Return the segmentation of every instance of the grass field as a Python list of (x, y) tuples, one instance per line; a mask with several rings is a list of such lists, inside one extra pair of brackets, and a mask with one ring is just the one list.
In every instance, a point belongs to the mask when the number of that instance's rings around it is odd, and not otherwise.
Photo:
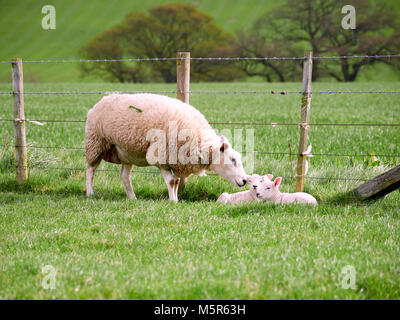
[[(127, 14), (132, 11), (146, 11), (153, 6), (171, 2), (165, 0), (120, 0), (116, 1), (102, 0), (83, 1), (77, 0), (0, 0), (0, 44), (0, 61), (7, 61), (18, 57), (24, 60), (37, 60), (78, 59), (83, 58), (78, 51), (97, 35), (122, 21)], [(225, 30), (234, 33), (238, 30), (244, 30), (250, 28), (253, 22), (263, 14), (275, 6), (282, 4), (283, 0), (272, 1), (260, 0), (238, 0), (234, 1), (226, 0), (177, 0), (172, 2), (177, 2), (193, 4), (201, 11), (211, 15), (219, 26)], [(27, 82), (97, 82), (100, 80), (93, 76), (82, 78), (77, 65), (63, 64), (34, 64), (26, 68), (24, 75)], [(368, 68), (360, 74), (359, 80), (400, 81), (400, 75), (384, 65), (376, 65)], [(41, 21), (44, 16), (41, 12), (43, 6), (49, 4), (54, 5), (56, 12), (56, 30), (42, 30)], [(11, 78), (9, 65), (0, 65), (0, 82), (10, 82)], [(395, 12), (400, 12), (400, 2), (395, 0), (384, 0), (393, 6)]]
[[(264, 203), (230, 206), (214, 203), (223, 191), (236, 192), (240, 190), (218, 176), (192, 177), (177, 204), (168, 202), (167, 188), (158, 174), (133, 173), (132, 179), (137, 201), (127, 200), (119, 177), (118, 166), (103, 163), (100, 168), (113, 171), (96, 172), (94, 198), (86, 199), (84, 172), (79, 170), (31, 169), (28, 182), (21, 188), (15, 182), (12, 141), (10, 141), (0, 165), (0, 299), (109, 299), (113, 298), (160, 299), (396, 299), (400, 299), (400, 232), (399, 209), (400, 192), (396, 191), (376, 202), (366, 204), (354, 202), (343, 194), (361, 183), (357, 181), (306, 179), (306, 191), (314, 195), (320, 203), (317, 208), (297, 205), (283, 206)], [(191, 96), (191, 101), (210, 121), (298, 122), (300, 99), (298, 94), (278, 95), (234, 95), (199, 94)], [(397, 94), (314, 95), (312, 100), (311, 123), (400, 123), (400, 104)], [(309, 131), (314, 153), (399, 155), (400, 127), (337, 127), (313, 126)], [(69, 119), (84, 120), (88, 109), (100, 99), (100, 95), (25, 95), (25, 110), (27, 119)], [(319, 177), (368, 179), (400, 163), (400, 158), (379, 157), (380, 163), (374, 167), (367, 157), (330, 157), (316, 156), (310, 159), (309, 177)], [(84, 147), (84, 123), (47, 123), (43, 126), (27, 123), (27, 138), (29, 146)], [(84, 169), (85, 163), (83, 150), (29, 148), (29, 166)], [(287, 153), (289, 142), (297, 151), (298, 127), (249, 127), (254, 129), (255, 150)], [(176, 85), (138, 85), (66, 83), (33, 84), (27, 83), (24, 91), (57, 91), (174, 90)], [(260, 154), (255, 157), (254, 172), (293, 177), (289, 156)], [(211, 84), (192, 84), (192, 90), (300, 90), (301, 83), (273, 84), (249, 83)], [(348, 84), (314, 83), (313, 90), (398, 90), (399, 83), (358, 83)], [(57, 270), (55, 290), (45, 290), (40, 283), (46, 275), (41, 269), (49, 264)], [(356, 289), (343, 289), (341, 271), (348, 264), (356, 270)], [(0, 119), (12, 119), (12, 96), (0, 94)], [(1, 122), (0, 129), (1, 146), (7, 131), (13, 137), (12, 122)], [(286, 178), (282, 184), (282, 191), (294, 191), (294, 180)], [(0, 91), (10, 91), (10, 84), (0, 84)], [(214, 126), (219, 129), (231, 129), (240, 127)], [(155, 168), (135, 169), (154, 172)]]
[[(127, 0), (109, 1), (105, 0), (87, 1), (71, 0), (67, 1), (59, 0), (54, 0), (50, 2), (46, 0), (18, 0), (14, 1), (0, 0), (0, 29), (7, 32), (0, 32), (0, 43), (7, 44), (0, 48), (0, 61), (20, 57), (25, 60), (60, 59), (73, 59), (82, 58), (78, 50), (85, 45), (97, 35), (109, 28), (121, 22), (127, 14), (133, 11), (145, 11), (154, 6), (171, 2), (163, 0), (154, 0), (138, 1)], [(252, 0), (250, 6), (248, 1), (241, 0), (233, 2), (226, 0), (219, 1), (207, 0), (198, 1), (188, 0), (181, 0), (177, 2), (193, 4), (200, 10), (212, 15), (219, 26), (223, 27), (227, 31), (233, 32), (248, 26), (258, 17), (277, 3), (261, 0)], [(96, 79), (92, 77), (80, 79), (80, 74), (76, 64), (72, 67), (64, 64), (57, 64), (45, 69), (40, 65), (34, 65), (25, 76), (27, 80), (36, 82), (73, 81), (95, 81)], [(42, 6), (52, 4), (56, 9), (56, 20), (57, 24), (55, 30), (42, 30), (41, 23), (43, 16), (41, 12)], [(0, 68), (0, 82), (6, 82), (10, 80), (9, 72)], [(20, 17), (23, 11), (23, 18)]]

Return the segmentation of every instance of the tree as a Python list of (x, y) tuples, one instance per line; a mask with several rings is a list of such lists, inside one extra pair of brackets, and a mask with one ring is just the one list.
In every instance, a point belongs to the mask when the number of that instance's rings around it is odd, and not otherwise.
[[(306, 0), (302, 1), (288, 0), (286, 4), (277, 7), (266, 14), (256, 21), (249, 33), (249, 37), (257, 38), (259, 42), (263, 42), (265, 47), (274, 50), (274, 48), (285, 48), (284, 53), (290, 53), (300, 57), (305, 50), (312, 50), (314, 56), (331, 55), (377, 55), (398, 53), (400, 49), (399, 34), (399, 27), (396, 16), (393, 12), (380, 2), (373, 5), (368, 0), (353, 0), (352, 4), (356, 10), (356, 29), (344, 29), (341, 22), (344, 16), (341, 12), (342, 7), (348, 3), (344, 0)], [(313, 81), (327, 74), (340, 81), (354, 81), (360, 72), (365, 66), (379, 62), (393, 65), (395, 62), (388, 60), (368, 59), (342, 59), (328, 62), (315, 59), (313, 66)], [(269, 53), (267, 49), (255, 54)], [(272, 70), (265, 70), (266, 73)]]
[[(263, 59), (259, 60), (253, 59), (255, 60), (242, 60), (238, 62), (239, 67), (249, 76), (257, 76), (264, 77), (267, 82), (279, 81), (282, 82), (286, 81), (289, 77), (291, 80), (301, 73), (301, 65), (298, 63), (285, 60)], [(239, 32), (237, 35), (238, 39), (236, 51), (236, 55), (243, 57), (257, 58), (268, 57), (278, 57), (295, 55), (295, 53), (278, 41), (269, 44), (264, 37), (257, 33), (249, 33)]]
[[(91, 59), (105, 58), (116, 59), (135, 57), (146, 58), (175, 57), (177, 51), (190, 51), (192, 56), (200, 57), (221, 56), (228, 56), (232, 55), (235, 41), (234, 36), (220, 29), (214, 22), (212, 17), (201, 12), (191, 5), (179, 4), (166, 4), (151, 8), (148, 14), (140, 12), (132, 12), (127, 15), (122, 23), (104, 32), (91, 41), (82, 51), (85, 57)], [(176, 61), (171, 61), (133, 62), (114, 62), (103, 65), (99, 63), (95, 64), (84, 64), (80, 67), (84, 73), (95, 73), (123, 82), (127, 81), (136, 82), (155, 81), (176, 82)], [(191, 79), (195, 81), (203, 80), (208, 81), (223, 81), (241, 79), (246, 75), (232, 63), (220, 63), (216, 64), (205, 61), (194, 61), (191, 65)]]

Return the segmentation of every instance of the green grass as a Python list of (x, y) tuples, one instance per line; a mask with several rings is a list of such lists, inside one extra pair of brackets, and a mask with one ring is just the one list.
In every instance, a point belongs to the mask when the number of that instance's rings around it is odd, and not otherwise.
[[(7, 131), (11, 137), (0, 166), (0, 299), (101, 299), (122, 298), (145, 299), (311, 299), (400, 299), (400, 275), (399, 254), (400, 237), (399, 208), (400, 193), (396, 191), (373, 203), (352, 202), (345, 194), (361, 182), (306, 179), (306, 191), (314, 195), (321, 204), (317, 207), (294, 205), (283, 206), (264, 203), (230, 206), (214, 203), (220, 193), (241, 191), (218, 176), (192, 177), (177, 204), (168, 202), (167, 189), (159, 174), (133, 173), (132, 180), (138, 201), (127, 200), (119, 176), (119, 166), (102, 163), (100, 169), (117, 170), (97, 172), (95, 178), (95, 197), (86, 199), (84, 171), (31, 169), (27, 183), (21, 188), (15, 181), (12, 141), (13, 131), (12, 123), (1, 121), (0, 138), (2, 146)], [(300, 95), (191, 95), (191, 102), (211, 121), (299, 122)], [(311, 123), (399, 123), (400, 105), (397, 95), (382, 94), (328, 95), (314, 95), (312, 99)], [(379, 154), (399, 154), (400, 127), (310, 127), (310, 138), (314, 153)], [(100, 99), (100, 95), (25, 95), (25, 110), (27, 119), (84, 119), (89, 108)], [(316, 157), (310, 159), (310, 177), (370, 178), (399, 163), (400, 158), (380, 158), (380, 166), (371, 167), (366, 158)], [(27, 123), (27, 141), (30, 146), (57, 146), (82, 147), (84, 140), (84, 123), (48, 123), (43, 126)], [(289, 143), (297, 151), (298, 127), (259, 127), (255, 128), (255, 149), (261, 151), (287, 152)], [(83, 150), (38, 149), (29, 148), (29, 166), (84, 168), (85, 163)], [(175, 90), (175, 85), (65, 84), (28, 84), (24, 85), (26, 91), (64, 91)], [(259, 154), (255, 158), (254, 172), (293, 177), (289, 156)], [(192, 90), (300, 90), (300, 83), (276, 84), (245, 83), (215, 84), (192, 84)], [(399, 83), (340, 84), (314, 83), (313, 90), (398, 90)], [(341, 288), (340, 271), (347, 265), (353, 265), (356, 271), (356, 290)], [(44, 290), (41, 285), (44, 265), (52, 265), (57, 271), (55, 290)], [(0, 119), (12, 119), (12, 96), (0, 95)], [(293, 179), (283, 179), (281, 190), (293, 192), (295, 185)], [(0, 91), (10, 90), (10, 84), (0, 85)]]

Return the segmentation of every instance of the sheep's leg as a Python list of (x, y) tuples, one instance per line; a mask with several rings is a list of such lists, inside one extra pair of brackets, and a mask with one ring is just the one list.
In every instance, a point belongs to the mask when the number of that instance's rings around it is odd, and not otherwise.
[(178, 201), (178, 190), (180, 179), (181, 178), (176, 178), (170, 171), (162, 169), (160, 169), (162, 175), (166, 184), (168, 189), (169, 199), (176, 202)]
[(86, 192), (87, 196), (92, 196), (94, 192), (93, 191), (93, 187), (94, 175), (95, 171), (98, 166), (100, 162), (99, 160), (96, 164), (92, 165), (91, 165), (87, 163), (86, 170)]
[(185, 187), (188, 181), (188, 178), (182, 178), (180, 181), (179, 186), (179, 190), (183, 190)]
[(136, 199), (136, 197), (133, 191), (132, 185), (131, 182), (131, 172), (133, 165), (129, 164), (122, 164), (120, 176), (124, 186), (126, 194), (129, 199)]
[(175, 180), (174, 193), (175, 200), (177, 203), (178, 199), (178, 192), (181, 179), (180, 178), (176, 178)]

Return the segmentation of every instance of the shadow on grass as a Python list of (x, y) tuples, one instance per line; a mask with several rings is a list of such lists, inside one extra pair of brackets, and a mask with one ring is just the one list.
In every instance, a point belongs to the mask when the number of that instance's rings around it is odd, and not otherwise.
[[(7, 178), (0, 183), (1, 202), (5, 204), (19, 202), (32, 201), (32, 196), (51, 196), (59, 199), (78, 198), (87, 199), (85, 190), (82, 186), (82, 181), (68, 181), (61, 185), (55, 186), (49, 183), (48, 178), (32, 177), (21, 187), (13, 178)], [(188, 202), (215, 202), (216, 200), (223, 191), (223, 186), (210, 190), (208, 182), (196, 183), (195, 181), (189, 182), (185, 188), (179, 191), (179, 199)], [(255, 202), (253, 203), (234, 205), (219, 205), (211, 210), (218, 214), (223, 214), (227, 213), (231, 216), (239, 216), (243, 214), (269, 212), (279, 210), (278, 208), (285, 208), (290, 211), (289, 207), (295, 206), (284, 206), (271, 204), (263, 202)], [(383, 204), (381, 200), (360, 201), (352, 192), (343, 192), (333, 196), (320, 203), (320, 206), (347, 207), (349, 206), (366, 207), (370, 207), (375, 205), (391, 207), (390, 205)], [(135, 194), (139, 200), (168, 200), (168, 193), (166, 187), (163, 182), (160, 186), (155, 188), (151, 185), (144, 185), (134, 188)], [(92, 199), (99, 199), (107, 201), (118, 201), (126, 199), (126, 195), (122, 186), (116, 190), (115, 187), (102, 186), (95, 189), (95, 194)], [(21, 195), (28, 195), (22, 199)]]
[[(48, 179), (42, 179), (39, 177), (31, 177), (24, 185), (20, 185), (12, 178), (0, 181), (1, 202), (6, 203), (20, 202), (27, 201), (32, 201), (31, 197), (21, 198), (21, 195), (53, 196), (57, 198), (63, 199), (71, 197), (80, 197), (87, 200), (86, 193), (80, 182), (68, 183), (64, 185), (55, 186), (49, 184)], [(214, 192), (209, 193), (204, 184), (189, 183), (184, 189), (179, 191), (179, 199), (187, 202), (214, 201), (220, 196)], [(134, 192), (139, 200), (168, 200), (168, 192), (166, 187), (163, 183), (158, 189), (150, 185), (144, 185), (139, 188), (134, 188)], [(126, 195), (122, 186), (117, 191), (111, 187), (96, 187), (94, 196), (91, 199), (100, 199), (110, 201), (122, 200), (126, 199)]]

